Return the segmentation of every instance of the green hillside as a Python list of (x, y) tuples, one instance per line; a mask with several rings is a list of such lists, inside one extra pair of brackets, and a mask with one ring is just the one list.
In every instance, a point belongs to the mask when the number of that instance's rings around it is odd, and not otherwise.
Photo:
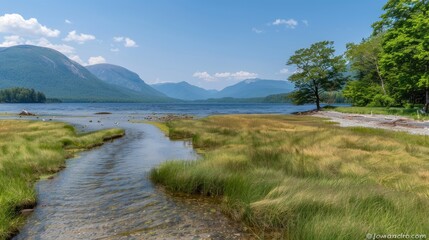
[(147, 96), (151, 96), (159, 98), (163, 98), (167, 97), (167, 96), (148, 85), (139, 77), (139, 75), (123, 67), (115, 65), (109, 64), (98, 64), (85, 67), (93, 74), (98, 78), (104, 82), (112, 85), (119, 86), (138, 92)]
[(0, 89), (15, 87), (20, 87), (31, 88), (45, 93), (47, 98), (57, 98), (65, 101), (86, 102), (84, 101), (97, 102), (149, 102), (164, 101), (168, 100), (167, 98), (153, 95), (146, 95), (121, 87), (108, 84), (102, 81), (92, 74), (84, 67), (68, 58), (59, 52), (52, 49), (27, 45), (22, 45), (0, 49)]

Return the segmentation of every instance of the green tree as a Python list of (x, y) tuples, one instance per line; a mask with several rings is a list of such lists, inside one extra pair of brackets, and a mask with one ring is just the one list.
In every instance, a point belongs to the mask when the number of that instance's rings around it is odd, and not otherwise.
[(369, 83), (375, 83), (380, 85), (382, 90), (383, 94), (386, 94), (385, 80), (381, 72), (380, 63), (379, 63), (382, 52), (382, 33), (364, 40), (359, 44), (351, 43), (347, 44), (347, 50), (345, 54), (351, 65), (351, 70), (357, 73), (356, 76), (359, 80), (365, 81)]
[(29, 89), (16, 87), (17, 88), (13, 88), (0, 90), (0, 103), (41, 103), (46, 102), (46, 98), (44, 94), (41, 92), (37, 92), (33, 89)]
[(287, 65), (295, 65), (297, 69), (296, 73), (290, 76), (289, 80), (295, 83), (296, 91), (291, 94), (291, 96), (296, 104), (309, 103), (316, 103), (317, 110), (320, 110), (321, 94), (327, 91), (335, 91), (340, 89), (343, 85), (346, 79), (344, 75), (345, 67), (345, 61), (342, 56), (334, 56), (335, 51), (332, 41), (322, 41), (313, 44), (308, 48), (299, 49), (290, 58), (287, 63)]
[(382, 74), (390, 80), (389, 86), (392, 90), (392, 96), (398, 101), (425, 104), (425, 112), (429, 111), (429, 8), (429, 0), (389, 0), (384, 7), (385, 13), (381, 16), (381, 20), (373, 25), (375, 34), (383, 33), (383, 53), (381, 54), (380, 65)]

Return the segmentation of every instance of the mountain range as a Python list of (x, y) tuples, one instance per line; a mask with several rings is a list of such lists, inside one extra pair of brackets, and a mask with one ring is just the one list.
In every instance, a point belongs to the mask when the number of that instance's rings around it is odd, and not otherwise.
[(28, 45), (20, 45), (6, 48), (0, 48), (0, 89), (16, 87), (32, 88), (43, 93), (49, 98), (55, 98), (70, 102), (167, 102), (234, 98), (263, 98), (269, 95), (286, 93), (293, 91), (293, 85), (289, 81), (254, 79), (248, 79), (220, 90), (207, 90), (190, 84), (186, 82), (153, 84), (148, 85), (135, 73), (123, 67), (110, 64), (98, 64), (84, 67), (57, 51), (52, 49)]
[(13, 46), (15, 47), (4, 48), (0, 50), (0, 89), (4, 88), (19, 87), (32, 88), (43, 93), (50, 98), (57, 98), (63, 101), (106, 102), (113, 101), (117, 102), (170, 101), (173, 100), (158, 92), (155, 94), (142, 94), (138, 91), (132, 89), (111, 84), (100, 79), (94, 75), (86, 68), (71, 60), (61, 53), (53, 49), (27, 45)]
[(187, 82), (184, 81), (176, 83), (162, 83), (150, 85), (155, 89), (173, 98), (185, 100), (204, 100), (209, 98), (213, 98), (219, 92), (215, 90), (207, 90), (190, 84)]
[(185, 100), (202, 100), (214, 98), (214, 99), (227, 98), (262, 98), (271, 95), (286, 93), (293, 91), (294, 85), (288, 81), (258, 79), (247, 79), (219, 91), (215, 90), (208, 90), (194, 86), (186, 82), (153, 84), (152, 87), (170, 97)]

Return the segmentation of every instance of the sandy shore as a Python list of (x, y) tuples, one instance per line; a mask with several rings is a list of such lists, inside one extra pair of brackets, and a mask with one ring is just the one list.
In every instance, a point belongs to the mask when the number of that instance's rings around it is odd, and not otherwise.
[(343, 113), (332, 111), (321, 111), (317, 112), (313, 112), (309, 115), (320, 117), (328, 118), (335, 122), (339, 123), (343, 127), (353, 127), (358, 126), (363, 127), (378, 128), (391, 130), (396, 131), (402, 131), (407, 132), (413, 134), (425, 135), (429, 135), (429, 121), (417, 121), (407, 118), (401, 116), (385, 115), (354, 114), (347, 113)]

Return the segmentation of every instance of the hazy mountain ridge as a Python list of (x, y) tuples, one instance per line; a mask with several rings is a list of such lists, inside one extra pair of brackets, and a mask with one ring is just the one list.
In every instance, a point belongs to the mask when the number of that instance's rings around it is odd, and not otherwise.
[(126, 88), (143, 94), (161, 98), (167, 97), (166, 95), (156, 90), (144, 82), (139, 76), (139, 75), (123, 67), (115, 65), (109, 64), (97, 64), (95, 65), (91, 65), (86, 67), (89, 71), (101, 80), (109, 84), (110, 84)]
[(151, 86), (161, 92), (170, 97), (185, 100), (202, 100), (214, 97), (217, 92), (216, 90), (208, 90), (190, 84), (187, 82), (184, 81), (176, 83), (166, 83), (152, 84)]
[(257, 79), (247, 79), (231, 86), (229, 86), (219, 91), (215, 90), (207, 90), (190, 84), (186, 82), (153, 84), (151, 86), (168, 96), (179, 99), (188, 100), (204, 100), (211, 99), (234, 98), (263, 98), (271, 95), (288, 93), (294, 90), (294, 86), (290, 81)]
[(230, 97), (241, 98), (253, 98), (266, 97), (270, 95), (285, 93), (290, 92), (294, 90), (294, 86), (291, 82), (287, 81), (277, 80), (255, 79), (248, 79), (240, 82), (234, 85), (225, 88), (220, 91), (216, 94), (216, 98)]

